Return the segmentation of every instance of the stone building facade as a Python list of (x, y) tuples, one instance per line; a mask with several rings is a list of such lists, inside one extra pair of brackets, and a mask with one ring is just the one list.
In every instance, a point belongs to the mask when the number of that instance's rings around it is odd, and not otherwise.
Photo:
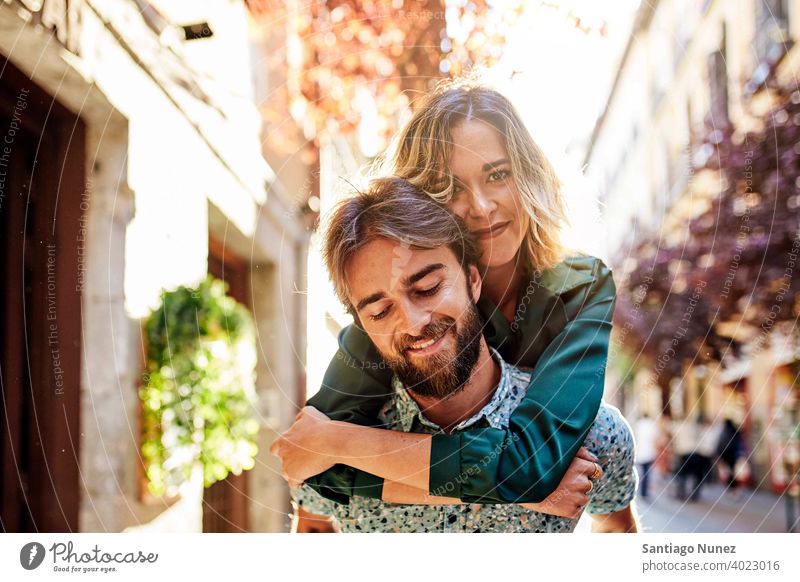
[[(23, 226), (4, 256), (4, 286), (11, 293), (3, 308), (4, 333), (13, 333), (3, 346), (3, 383), (8, 391), (3, 447), (3, 529), (7, 531), (121, 531), (134, 528), (163, 531), (282, 531), (286, 524), (286, 488), (267, 450), (274, 433), (288, 425), (304, 392), (305, 314), (304, 284), (308, 233), (298, 209), (298, 198), (307, 187), (308, 168), (295, 165), (293, 172), (279, 176), (264, 159), (261, 119), (257, 108), (258, 76), (252, 73), (259, 46), (251, 41), (245, 4), (221, 0), (200, 3), (135, 0), (84, 0), (77, 2), (6, 0), (0, 3), (0, 50), (4, 63), (0, 78), (3, 132), (16, 134), (7, 156), (16, 177), (3, 183), (1, 216), (6, 225)], [(177, 499), (152, 499), (144, 493), (140, 451), (138, 390), (143, 364), (141, 319), (158, 303), (160, 290), (195, 284), (212, 271), (236, 273), (236, 283), (257, 324), (259, 361), (257, 366), (258, 414), (262, 426), (256, 468), (209, 496), (198, 482), (189, 482)], [(32, 229), (23, 212), (34, 199), (41, 226)], [(27, 365), (41, 357), (45, 371), (35, 376)], [(36, 246), (44, 240), (54, 249), (51, 257)], [(57, 356), (46, 356), (46, 345), (58, 345)], [(49, 333), (48, 305), (57, 324)], [(21, 95), (29, 104), (14, 112)], [(20, 306), (35, 310), (20, 318)]]

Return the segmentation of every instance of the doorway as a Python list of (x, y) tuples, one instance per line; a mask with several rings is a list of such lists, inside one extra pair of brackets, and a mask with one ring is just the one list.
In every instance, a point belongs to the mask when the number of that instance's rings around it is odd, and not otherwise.
[(0, 256), (0, 276), (4, 286), (0, 301), (0, 526), (3, 532), (78, 532), (79, 499), (81, 304), (82, 261), (85, 220), (85, 124), (5, 59), (0, 59), (0, 232), (4, 242)]
[[(249, 472), (245, 471), (238, 475), (230, 474), (224, 479), (215, 483), (204, 490), (203, 507), (203, 532), (218, 533), (233, 533), (250, 531), (248, 518), (249, 506), (248, 483)], [(228, 284), (228, 294), (252, 312), (249, 289), (249, 267), (246, 261), (234, 254), (220, 240), (209, 236), (208, 274), (224, 281)]]

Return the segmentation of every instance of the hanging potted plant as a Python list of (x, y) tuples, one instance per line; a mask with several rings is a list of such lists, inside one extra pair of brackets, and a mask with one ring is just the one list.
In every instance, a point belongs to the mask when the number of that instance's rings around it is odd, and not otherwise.
[(189, 481), (194, 471), (201, 469), (205, 488), (224, 478), (230, 473), (238, 474), (253, 467), (257, 450), (256, 441), (259, 425), (254, 414), (255, 390), (254, 381), (256, 360), (254, 326), (249, 312), (226, 293), (226, 284), (209, 276), (196, 288), (181, 287), (162, 293), (162, 304), (143, 322), (147, 345), (147, 363), (140, 394), (143, 410), (143, 453), (149, 490), (154, 495), (175, 495), (181, 485)]

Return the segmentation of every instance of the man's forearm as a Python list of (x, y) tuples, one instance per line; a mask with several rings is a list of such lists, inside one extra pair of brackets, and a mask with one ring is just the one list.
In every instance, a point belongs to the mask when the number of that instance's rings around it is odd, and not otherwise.
[[(387, 503), (404, 504), (415, 504), (458, 505), (466, 503), (457, 498), (437, 496), (431, 495), (428, 491), (408, 486), (394, 481), (386, 480), (383, 487), (382, 494), (382, 500)], [(542, 503), (530, 503), (520, 504), (526, 509), (543, 513), (553, 513), (552, 504)]]
[(333, 422), (327, 438), (323, 438), (321, 449), (337, 463), (342, 463), (383, 478), (427, 493), (429, 485), (431, 439), (430, 435), (402, 432), (358, 426), (343, 422)]
[(382, 491), (382, 501), (389, 503), (402, 504), (432, 504), (443, 505), (464, 504), (461, 500), (456, 498), (436, 496), (432, 495), (426, 490), (413, 487), (395, 481), (385, 480)]

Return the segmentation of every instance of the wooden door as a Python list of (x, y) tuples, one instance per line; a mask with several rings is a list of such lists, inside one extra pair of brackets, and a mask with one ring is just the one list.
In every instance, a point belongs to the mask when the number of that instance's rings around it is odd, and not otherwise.
[(3, 242), (0, 252), (0, 391), (0, 528), (7, 532), (77, 532), (79, 504), (81, 293), (84, 222), (85, 146), (85, 125), (8, 61), (0, 61), (0, 231)]

